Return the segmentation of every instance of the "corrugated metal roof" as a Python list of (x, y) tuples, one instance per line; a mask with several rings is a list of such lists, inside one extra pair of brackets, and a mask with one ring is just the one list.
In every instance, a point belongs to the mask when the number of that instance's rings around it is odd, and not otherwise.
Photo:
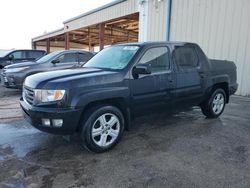
[(36, 37), (32, 38), (32, 41), (36, 41), (37, 39), (41, 40), (41, 36), (42, 37), (48, 38), (46, 37), (50, 35), (56, 36), (55, 35), (63, 34), (64, 32), (64, 28), (61, 28), (56, 30), (43, 34), (44, 35), (40, 35)]
[(110, 7), (125, 1), (128, 1), (126, 0), (116, 0), (112, 2), (97, 8), (82, 14), (67, 20), (62, 23), (65, 24), (69, 22), (73, 21), (80, 18), (91, 14), (96, 12)]
[[(81, 19), (78, 23), (78, 19), (85, 18), (83, 17), (93, 16), (90, 18), (88, 18), (88, 21), (92, 24), (97, 24), (93, 22), (97, 19), (100, 20), (100, 15), (97, 13), (100, 12), (105, 15), (101, 17), (103, 18), (104, 17), (106, 18), (108, 14), (109, 16), (109, 17), (114, 14), (114, 11), (111, 14), (108, 10), (107, 12), (106, 9), (124, 2), (128, 1), (129, 0), (116, 0), (107, 4), (97, 8), (90, 11), (77, 16), (67, 20), (63, 22), (64, 25), (67, 24), (67, 28), (61, 28), (33, 38), (32, 41), (38, 41), (47, 38), (62, 34), (71, 30), (78, 29), (75, 27), (85, 27), (85, 21), (83, 25), (83, 21)], [(119, 12), (124, 12), (124, 15), (132, 13), (131, 12), (126, 10), (130, 9), (129, 10), (131, 9), (131, 6), (134, 6), (134, 1), (136, 1), (137, 0), (133, 0), (128, 2), (131, 2), (125, 6), (127, 7), (123, 7), (124, 11), (120, 11), (122, 10), (121, 7), (115, 11), (116, 12), (121, 13)], [(119, 15), (114, 15), (119, 17), (121, 15), (117, 14)], [(133, 14), (135, 12), (133, 11), (132, 11)]]

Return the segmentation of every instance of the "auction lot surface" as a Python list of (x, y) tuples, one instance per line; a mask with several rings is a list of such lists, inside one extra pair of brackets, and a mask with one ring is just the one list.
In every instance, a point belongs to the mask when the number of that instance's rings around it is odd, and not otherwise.
[(33, 128), (22, 119), (18, 101), (21, 93), (15, 90), (4, 89), (0, 85), (0, 187), (82, 187), (190, 187), (250, 187), (250, 98), (233, 96), (222, 117), (213, 120), (205, 119), (198, 108), (190, 111), (173, 115), (161, 114), (140, 118), (133, 122), (134, 128), (129, 132), (125, 132), (123, 139), (112, 151), (101, 154), (94, 154), (82, 149), (78, 137), (74, 136), (69, 140), (59, 136), (48, 135)]

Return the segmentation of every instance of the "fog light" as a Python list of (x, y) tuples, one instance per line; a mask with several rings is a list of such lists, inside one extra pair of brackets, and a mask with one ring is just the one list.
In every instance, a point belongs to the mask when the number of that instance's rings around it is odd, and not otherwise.
[(53, 127), (57, 127), (58, 128), (62, 127), (63, 123), (63, 120), (61, 119), (53, 119), (52, 122)]
[(42, 125), (45, 126), (50, 126), (50, 119), (42, 119)]

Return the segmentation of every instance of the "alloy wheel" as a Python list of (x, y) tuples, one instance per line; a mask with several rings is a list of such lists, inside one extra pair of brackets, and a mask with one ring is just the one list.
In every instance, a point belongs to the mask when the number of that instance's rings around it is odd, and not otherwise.
[(94, 142), (94, 143), (100, 147), (106, 147), (110, 145), (115, 142), (119, 135), (120, 131), (120, 121), (118, 117), (114, 114), (110, 113), (107, 113), (103, 114), (97, 118), (92, 127), (92, 130), (91, 135)]
[(225, 98), (223, 94), (222, 93), (218, 93), (214, 96), (212, 104), (212, 109), (213, 111), (216, 115), (221, 113), (224, 107), (225, 103)]

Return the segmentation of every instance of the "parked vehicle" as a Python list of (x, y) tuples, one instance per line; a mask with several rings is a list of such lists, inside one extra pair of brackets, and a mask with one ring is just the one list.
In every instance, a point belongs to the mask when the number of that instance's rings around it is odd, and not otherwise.
[(16, 88), (21, 89), (23, 84), (24, 79), (28, 76), (31, 75), (41, 72), (45, 72), (55, 70), (67, 69), (81, 66), (82, 64), (83, 63), (87, 61), (94, 56), (93, 53), (85, 51), (75, 50), (67, 50), (63, 51), (59, 51), (53, 52), (39, 59), (35, 62), (28, 62), (22, 63), (6, 66), (3, 70), (2, 75), (2, 79), (4, 83), (4, 86), (8, 88)]
[(83, 141), (83, 145), (90, 150), (96, 152), (104, 152), (114, 147), (119, 141), (123, 133), (124, 129), (129, 129), (131, 120), (141, 114), (147, 115), (151, 112), (170, 110), (174, 110), (178, 107), (182, 109), (185, 107), (200, 106), (204, 115), (210, 118), (216, 118), (222, 114), (226, 104), (229, 100), (230, 95), (234, 94), (238, 86), (236, 82), (236, 67), (234, 63), (229, 61), (213, 60), (209, 60), (197, 44), (176, 42), (151, 42), (147, 43), (139, 43), (118, 45), (107, 48), (100, 52), (89, 61), (81, 69), (56, 71), (45, 73), (41, 73), (28, 77), (25, 81), (23, 93), (20, 103), (26, 118), (31, 124), (39, 130), (55, 134), (72, 134), (76, 132), (80, 133)]
[(0, 50), (0, 69), (1, 69), (8, 65), (22, 62), (29, 61), (33, 61), (41, 57), (47, 53), (43, 50)]

